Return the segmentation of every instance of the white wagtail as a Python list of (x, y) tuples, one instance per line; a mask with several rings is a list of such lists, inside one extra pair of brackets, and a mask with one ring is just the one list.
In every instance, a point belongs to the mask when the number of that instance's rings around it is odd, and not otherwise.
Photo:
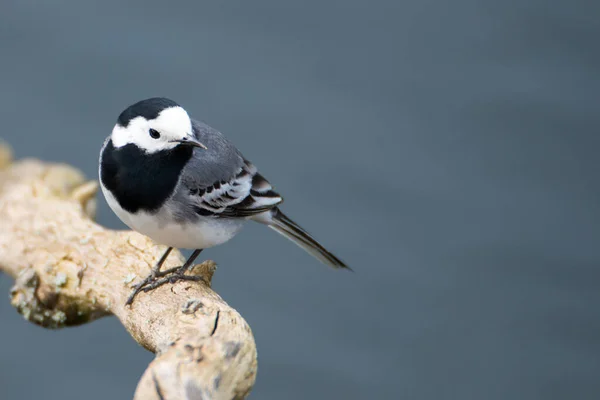
[[(335, 268), (348, 268), (342, 261), (327, 250), (302, 228), (282, 213), (279, 207), (283, 199), (257, 170), (223, 134), (202, 122), (190, 118), (185, 110), (175, 102), (166, 98), (150, 98), (131, 105), (121, 113), (113, 130), (101, 149), (99, 172), (102, 191), (110, 207), (127, 226), (149, 237), (154, 241), (169, 247), (146, 279), (136, 285), (126, 304), (131, 304), (135, 296), (141, 291), (147, 292), (168, 282), (187, 281), (199, 281), (199, 277), (185, 274), (203, 249), (225, 243), (238, 233), (247, 220), (263, 223), (292, 241), (325, 264)], [(159, 270), (173, 248), (195, 249), (183, 266), (164, 271)]]

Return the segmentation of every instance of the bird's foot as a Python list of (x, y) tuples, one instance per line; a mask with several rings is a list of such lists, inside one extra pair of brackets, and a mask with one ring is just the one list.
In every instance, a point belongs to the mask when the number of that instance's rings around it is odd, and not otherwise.
[(160, 271), (161, 266), (162, 266), (172, 249), (170, 246), (164, 253), (149, 275), (141, 282), (133, 286), (133, 291), (125, 303), (127, 305), (131, 305), (139, 292), (143, 291), (148, 292), (157, 288), (167, 283), (174, 283), (180, 281), (196, 281), (205, 280), (200, 276), (186, 275), (185, 273), (189, 270), (197, 256), (201, 253), (202, 249), (196, 249), (182, 266), (169, 269), (164, 271)]
[(151, 291), (163, 285), (168, 283), (173, 284), (180, 281), (195, 281), (193, 282), (203, 281), (203, 277), (201, 276), (185, 275), (184, 271), (179, 270), (161, 279), (159, 279), (147, 285), (140, 290), (146, 292)]
[(204, 280), (202, 276), (186, 275), (187, 266), (181, 266), (162, 271), (153, 271), (142, 281), (133, 286), (133, 290), (126, 302), (126, 305), (131, 305), (137, 295), (142, 291), (146, 293), (151, 291), (170, 282), (172, 284), (181, 281), (192, 281), (196, 282)]

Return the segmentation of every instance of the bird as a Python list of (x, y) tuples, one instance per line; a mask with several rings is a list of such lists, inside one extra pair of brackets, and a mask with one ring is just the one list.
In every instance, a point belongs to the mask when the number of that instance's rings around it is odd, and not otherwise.
[[(201, 281), (200, 277), (186, 274), (200, 253), (205, 249), (223, 244), (236, 236), (247, 222), (256, 222), (265, 225), (293, 242), (323, 263), (336, 269), (350, 269), (345, 263), (329, 251), (304, 229), (281, 211), (282, 197), (250, 161), (219, 131), (199, 120), (191, 118), (186, 110), (176, 102), (166, 97), (153, 97), (133, 103), (120, 113), (110, 135), (105, 140), (100, 150), (98, 174), (102, 192), (110, 208), (125, 225), (167, 248), (146, 278), (135, 284), (126, 304), (131, 305), (139, 292), (149, 292), (165, 284), (181, 281)], [(160, 271), (173, 248), (194, 250), (182, 266)]]

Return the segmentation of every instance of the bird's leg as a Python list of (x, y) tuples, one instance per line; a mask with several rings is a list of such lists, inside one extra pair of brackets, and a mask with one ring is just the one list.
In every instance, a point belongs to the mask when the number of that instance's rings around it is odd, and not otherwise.
[(152, 271), (151, 275), (158, 276), (160, 276), (160, 269), (166, 260), (173, 248), (169, 247), (161, 257), (157, 263), (152, 269)]
[(175, 283), (179, 281), (199, 281), (203, 280), (203, 276), (195, 276), (185, 275), (203, 249), (196, 249), (187, 260), (184, 265), (176, 268), (171, 269), (165, 272), (168, 276), (150, 283), (141, 289), (142, 291), (147, 292), (151, 291), (167, 283)]
[(137, 294), (147, 285), (153, 281), (158, 277), (161, 277), (170, 272), (179, 268), (173, 268), (166, 271), (161, 272), (160, 269), (166, 260), (173, 248), (169, 247), (164, 253), (156, 264), (152, 269), (150, 274), (141, 282), (133, 286), (133, 291), (126, 302), (126, 305), (130, 305)]
[(204, 278), (200, 276), (195, 276), (185, 275), (194, 262), (197, 257), (201, 253), (202, 249), (196, 249), (182, 266), (173, 268), (163, 271), (159, 271), (160, 267), (155, 267), (150, 275), (142, 282), (134, 286), (134, 290), (128, 299), (126, 305), (131, 304), (138, 293), (142, 291), (147, 292), (151, 291), (167, 283), (174, 283), (180, 281), (200, 281)]

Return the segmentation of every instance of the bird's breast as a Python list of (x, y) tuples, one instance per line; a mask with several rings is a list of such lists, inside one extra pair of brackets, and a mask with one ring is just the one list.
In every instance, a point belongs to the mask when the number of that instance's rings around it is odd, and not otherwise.
[(224, 219), (208, 218), (200, 216), (186, 221), (179, 218), (175, 218), (168, 208), (152, 213), (140, 210), (133, 214), (123, 209), (112, 193), (102, 185), (103, 192), (110, 207), (121, 220), (125, 224), (132, 229), (152, 239), (156, 243), (176, 248), (191, 249), (203, 249), (213, 247), (225, 243), (239, 233), (245, 221), (238, 219)]

